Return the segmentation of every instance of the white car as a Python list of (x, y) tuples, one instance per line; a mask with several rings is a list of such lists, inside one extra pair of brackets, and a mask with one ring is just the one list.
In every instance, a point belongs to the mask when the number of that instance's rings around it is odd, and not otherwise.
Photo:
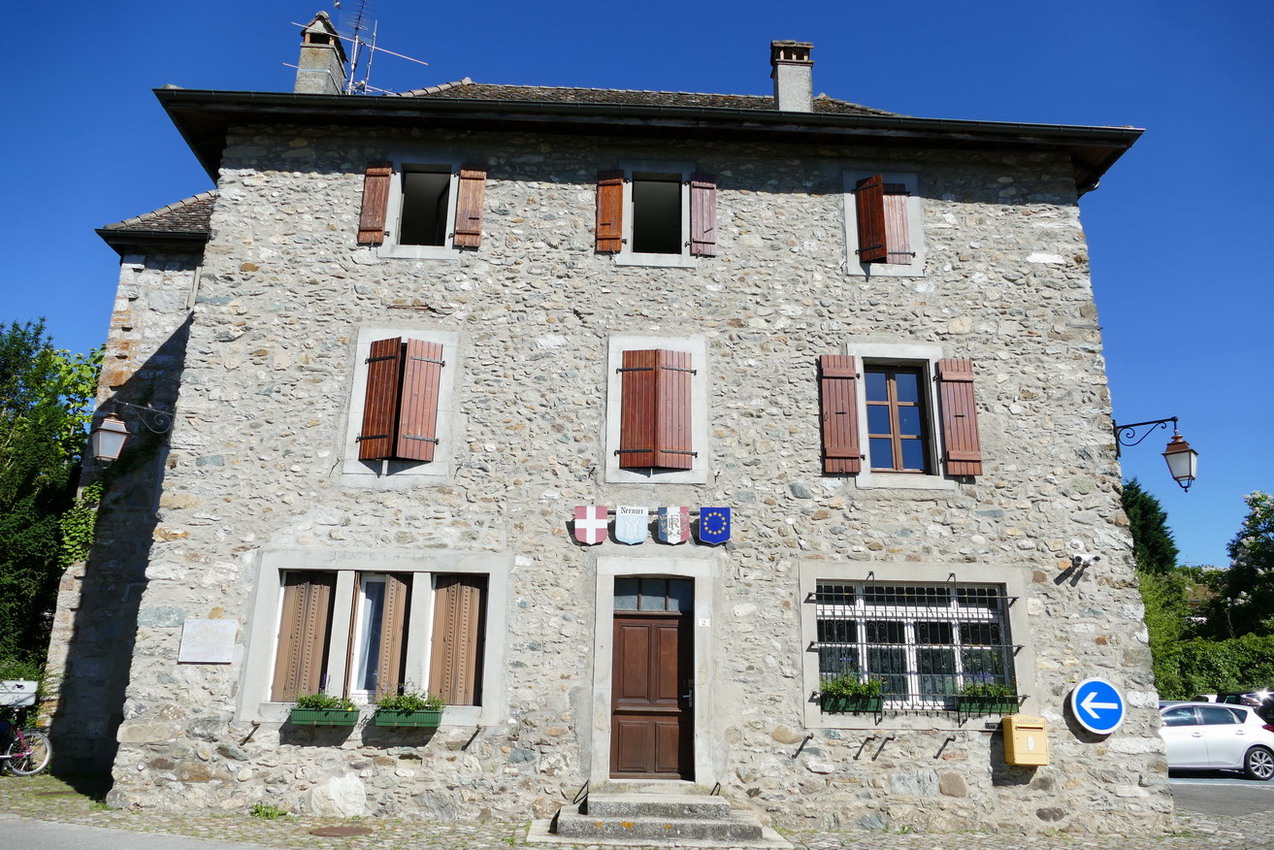
[(1242, 769), (1249, 778), (1264, 781), (1274, 778), (1274, 725), (1266, 724), (1251, 707), (1211, 703), (1164, 703), (1160, 709), (1162, 723), (1160, 734), (1166, 743), (1168, 768), (1199, 769)]

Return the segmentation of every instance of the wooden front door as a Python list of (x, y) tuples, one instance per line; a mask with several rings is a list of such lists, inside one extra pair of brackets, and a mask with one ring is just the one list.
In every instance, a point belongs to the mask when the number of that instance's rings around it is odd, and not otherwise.
[[(690, 580), (642, 579), (619, 579), (616, 592), (617, 607), (625, 600), (639, 599), (636, 610), (619, 608), (614, 612), (611, 750), (611, 776), (616, 778), (693, 779), (693, 677), (692, 612), (688, 610), (692, 587)], [(620, 594), (620, 584), (641, 588), (639, 595)]]

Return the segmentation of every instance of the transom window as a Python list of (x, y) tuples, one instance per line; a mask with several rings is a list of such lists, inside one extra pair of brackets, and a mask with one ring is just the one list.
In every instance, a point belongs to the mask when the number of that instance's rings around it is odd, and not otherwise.
[(922, 368), (912, 366), (868, 365), (864, 369), (866, 409), (868, 422), (870, 462), (873, 471), (902, 472), (925, 474), (930, 473), (930, 461), (928, 413), (925, 403), (927, 392)]
[(824, 682), (842, 676), (880, 680), (887, 709), (952, 709), (952, 698), (970, 684), (998, 684), (1014, 687), (1013, 652), (1008, 626), (1008, 608), (1012, 601), (998, 585), (939, 585), (819, 582), (815, 594), (819, 679)]
[(651, 611), (688, 612), (693, 609), (693, 581), (689, 579), (678, 579), (635, 577), (620, 577), (615, 579), (614, 606), (615, 611)]

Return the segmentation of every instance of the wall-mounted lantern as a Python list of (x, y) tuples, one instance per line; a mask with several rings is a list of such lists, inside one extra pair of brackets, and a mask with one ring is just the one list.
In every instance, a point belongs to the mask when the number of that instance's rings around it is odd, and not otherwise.
[[(1198, 453), (1180, 435), (1177, 430), (1177, 416), (1164, 419), (1121, 425), (1112, 422), (1116, 443), (1117, 458), (1121, 455), (1120, 448), (1134, 446), (1140, 443), (1156, 428), (1166, 430), (1168, 423), (1172, 423), (1174, 433), (1163, 454), (1173, 479), (1187, 492), (1197, 475)], [(1141, 436), (1137, 437), (1137, 429), (1148, 426)]]
[[(130, 433), (126, 420), (115, 411), (105, 415), (92, 430), (90, 436), (90, 447), (94, 458), (100, 461), (110, 462), (118, 459)], [(151, 407), (136, 405), (116, 400), (111, 400), (106, 403), (134, 411), (137, 419), (151, 432), (161, 434), (169, 432), (172, 427), (172, 414)]]

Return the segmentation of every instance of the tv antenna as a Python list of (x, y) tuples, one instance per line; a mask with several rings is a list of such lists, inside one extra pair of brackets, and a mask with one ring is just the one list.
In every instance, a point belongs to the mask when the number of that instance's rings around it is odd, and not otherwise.
[[(427, 62), (377, 46), (378, 21), (370, 22), (370, 40), (365, 35), (369, 28), (367, 10), (370, 0), (357, 0), (357, 5), (350, 28), (351, 35), (336, 34), (338, 38), (350, 44), (350, 66), (344, 89), (344, 94), (394, 94), (392, 90), (375, 87), (370, 82), (371, 69), (376, 53), (383, 53), (427, 67)], [(341, 9), (341, 0), (333, 0), (336, 8)], [(304, 29), (305, 24), (292, 23)]]

